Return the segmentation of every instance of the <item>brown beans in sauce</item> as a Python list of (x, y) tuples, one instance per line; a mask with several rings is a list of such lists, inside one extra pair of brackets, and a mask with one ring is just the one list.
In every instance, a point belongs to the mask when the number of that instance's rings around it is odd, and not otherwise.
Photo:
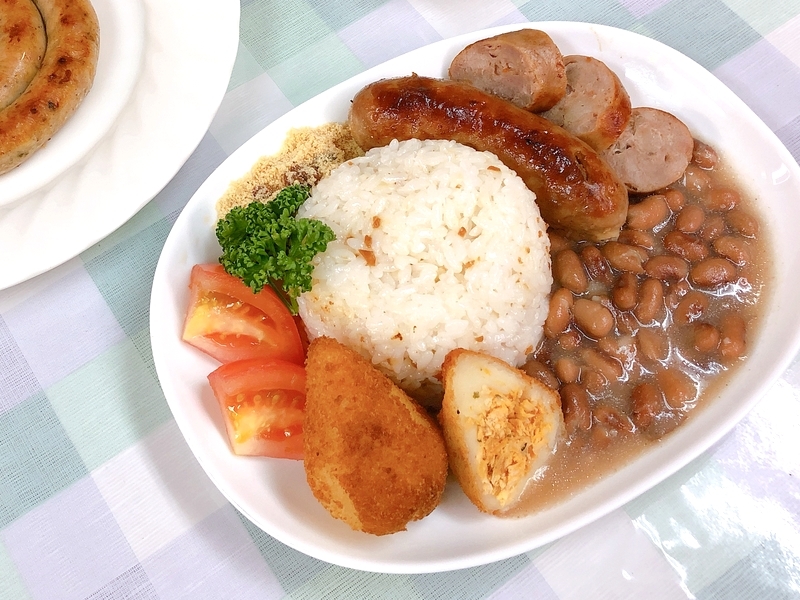
[(610, 284), (612, 280), (612, 276), (609, 264), (596, 246), (590, 245), (582, 249), (580, 256), (584, 264), (586, 271), (591, 279), (602, 281), (603, 283)]
[(679, 369), (661, 369), (656, 374), (656, 380), (663, 394), (667, 405), (674, 409), (685, 409), (687, 405), (695, 400), (698, 391), (696, 382)]
[(650, 427), (664, 410), (664, 402), (660, 391), (652, 382), (645, 382), (635, 386), (631, 392), (632, 408), (631, 413), (632, 421), (637, 428), (644, 429)]
[(687, 168), (684, 177), (684, 183), (688, 191), (697, 194), (703, 194), (707, 191), (711, 184), (711, 180), (709, 175), (704, 170), (693, 164), (690, 164)]
[(549, 303), (549, 312), (544, 324), (544, 334), (549, 338), (556, 338), (567, 329), (571, 318), (571, 310), (574, 302), (572, 293), (569, 289), (561, 288), (552, 294)]
[(553, 273), (553, 277), (559, 285), (577, 294), (587, 291), (588, 287), (588, 280), (581, 261), (577, 253), (571, 249), (564, 249), (557, 253), (553, 259), (552, 265)]
[(669, 351), (668, 341), (663, 332), (650, 328), (640, 328), (636, 335), (637, 347), (642, 356), (652, 361), (662, 362), (668, 357)]
[(651, 258), (644, 264), (644, 269), (648, 276), (663, 281), (675, 281), (683, 279), (687, 276), (689, 267), (685, 260), (677, 256), (659, 255)]
[(577, 430), (589, 431), (592, 421), (592, 414), (588, 395), (584, 389), (579, 385), (574, 383), (569, 383), (561, 387), (560, 392), (562, 407), (562, 411), (564, 415), (565, 426), (568, 433), (573, 433)]
[(716, 350), (719, 343), (720, 335), (719, 330), (709, 323), (703, 322), (694, 322), (692, 329), (692, 338), (693, 348), (699, 352), (707, 354)]
[(641, 324), (649, 324), (657, 319), (662, 314), (664, 293), (662, 283), (658, 279), (648, 278), (642, 284), (639, 291), (639, 300), (634, 310), (634, 314)]
[(621, 231), (617, 241), (630, 245), (639, 246), (648, 250), (653, 250), (655, 247), (655, 240), (652, 233), (645, 231), (630, 229), (625, 229)]
[(672, 231), (665, 235), (663, 241), (664, 249), (668, 252), (676, 255), (691, 263), (697, 262), (704, 259), (708, 256), (710, 251), (706, 243), (695, 236), (679, 231)]
[(739, 314), (733, 313), (727, 313), (720, 319), (720, 336), (719, 351), (723, 358), (729, 360), (740, 358), (745, 354), (746, 348), (746, 324), (743, 318)]
[(622, 271), (627, 271), (638, 274), (644, 272), (643, 264), (648, 258), (647, 250), (638, 246), (635, 246), (614, 241), (610, 241), (603, 245), (601, 249), (602, 254), (613, 268)]
[(693, 322), (699, 319), (708, 307), (709, 303), (709, 297), (705, 294), (695, 290), (691, 290), (683, 297), (674, 310), (673, 315), (673, 322), (679, 325), (685, 325)]
[(675, 225), (676, 230), (687, 234), (699, 232), (704, 224), (705, 216), (705, 212), (700, 206), (692, 204), (687, 206), (680, 211), (676, 218)]
[(737, 233), (746, 237), (753, 237), (757, 235), (759, 230), (758, 222), (755, 217), (746, 211), (736, 207), (725, 215), (725, 220), (732, 230)]
[(726, 258), (739, 267), (746, 265), (750, 259), (750, 255), (747, 242), (744, 238), (737, 236), (730, 236), (726, 235), (718, 238), (713, 242), (713, 247), (716, 252), (723, 257)]
[(700, 234), (701, 238), (707, 241), (712, 241), (724, 233), (726, 227), (724, 218), (718, 214), (710, 214), (705, 217), (703, 225), (700, 230)]
[(710, 146), (698, 140), (695, 140), (691, 161), (702, 169), (710, 170), (715, 168), (719, 162), (719, 158), (717, 152)]
[[(570, 240), (550, 232), (555, 282), (543, 341), (524, 370), (559, 389), (568, 437), (583, 449), (609, 448), (633, 435), (656, 439), (675, 428), (704, 396), (704, 390), (713, 384), (715, 375), (745, 356), (756, 300), (766, 280), (766, 254), (757, 216), (749, 209), (750, 201), (732, 185), (714, 148), (696, 140), (692, 161), (683, 178), (667, 188), (646, 196), (632, 197), (627, 221), (617, 240), (600, 243)], [(726, 285), (746, 279), (751, 285)]]
[(670, 188), (664, 191), (664, 196), (668, 206), (672, 212), (676, 213), (684, 207), (686, 200), (685, 195), (678, 189)]
[(737, 206), (740, 200), (739, 193), (729, 188), (717, 188), (709, 190), (707, 194), (704, 202), (708, 209), (712, 211), (728, 211)]
[(665, 221), (670, 214), (670, 210), (663, 194), (654, 194), (635, 204), (631, 204), (628, 210), (627, 220), (627, 224), (630, 229), (648, 231), (654, 230)]
[(711, 257), (701, 262), (692, 268), (690, 275), (691, 282), (698, 287), (710, 289), (732, 282), (736, 276), (736, 266), (725, 258), (717, 257)]
[(576, 300), (573, 308), (573, 312), (576, 326), (588, 336), (597, 339), (601, 338), (610, 332), (614, 325), (614, 320), (612, 312), (600, 303), (589, 299), (581, 298)]
[(638, 279), (633, 273), (627, 272), (623, 272), (619, 277), (612, 291), (612, 300), (615, 306), (621, 310), (630, 310), (634, 308), (638, 301)]

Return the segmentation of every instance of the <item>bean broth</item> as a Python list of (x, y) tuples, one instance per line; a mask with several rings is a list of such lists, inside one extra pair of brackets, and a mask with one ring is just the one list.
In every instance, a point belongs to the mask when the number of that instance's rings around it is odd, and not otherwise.
[(544, 339), (523, 369), (559, 391), (568, 436), (547, 468), (530, 484), (522, 501), (507, 514), (517, 516), (534, 512), (565, 498), (623, 466), (672, 431), (713, 398), (747, 354), (747, 344), (757, 332), (772, 273), (768, 244), (753, 199), (748, 198), (729, 168), (724, 167), (711, 147), (696, 141), (693, 159), (682, 179), (665, 189), (645, 196), (632, 196), (628, 219), (617, 241), (600, 244), (570, 240), (551, 232), (554, 283)]

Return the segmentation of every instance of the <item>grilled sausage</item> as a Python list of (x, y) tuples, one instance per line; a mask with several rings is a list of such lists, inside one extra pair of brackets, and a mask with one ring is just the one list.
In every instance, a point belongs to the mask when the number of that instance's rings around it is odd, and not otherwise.
[(613, 145), (601, 154), (626, 185), (629, 191), (637, 193), (647, 193), (661, 189), (675, 182), (682, 176), (692, 157), (694, 142), (691, 132), (683, 122), (669, 113), (650, 107), (633, 108), (627, 127)]
[(630, 119), (631, 111), (630, 97), (616, 74), (601, 61), (592, 57), (575, 55), (564, 57), (567, 82), (566, 95), (553, 107), (541, 115), (563, 127), (598, 151), (605, 150), (619, 137)]
[(449, 76), (452, 80), (467, 82), (484, 91), (500, 96), (525, 109), (537, 112), (549, 109), (565, 95), (567, 81), (561, 52), (553, 41), (545, 32), (532, 29), (520, 29), (475, 42), (462, 50), (453, 60), (449, 68)]
[(41, 67), (23, 93), (12, 103), (0, 111), (0, 174), (16, 167), (35, 151), (42, 147), (75, 111), (91, 87), (96, 69), (99, 47), (99, 26), (96, 14), (89, 0), (35, 0), (41, 14), (47, 37), (47, 47)]
[(1, 0), (0, 5), (0, 48), (5, 49), (0, 55), (0, 110), (13, 102), (26, 89), (40, 67), (46, 47), (46, 38), (41, 15), (32, 0)]
[(466, 83), (413, 76), (382, 80), (366, 86), (354, 97), (349, 114), (349, 125), (354, 139), (364, 150), (385, 145), (395, 139), (451, 139), (481, 151), (490, 151), (517, 173), (534, 193), (542, 216), (550, 226), (576, 238), (597, 241), (616, 238), (627, 214), (628, 200), (625, 187), (594, 150), (564, 130), (545, 119)]

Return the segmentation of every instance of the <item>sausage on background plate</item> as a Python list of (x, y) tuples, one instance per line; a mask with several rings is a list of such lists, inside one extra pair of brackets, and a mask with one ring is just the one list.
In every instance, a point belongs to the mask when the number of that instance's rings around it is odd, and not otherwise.
[(20, 164), (34, 152), (43, 146), (75, 111), (92, 86), (96, 69), (99, 47), (99, 23), (95, 12), (89, 0), (35, 0), (42, 17), (47, 37), (47, 46), (41, 66), (26, 89), (10, 104), (0, 111), (0, 174), (7, 172)]
[(3, 0), (0, 6), (0, 76), (0, 109), (7, 107), (23, 93), (39, 69), (45, 52), (46, 44), (45, 30), (40, 13), (32, 0)]
[(481, 151), (490, 151), (519, 175), (536, 196), (542, 218), (553, 228), (562, 230), (571, 237), (596, 241), (616, 238), (627, 216), (628, 198), (625, 186), (594, 150), (562, 128), (543, 118), (465, 83), (413, 75), (375, 82), (366, 86), (354, 96), (349, 115), (349, 126), (356, 143), (365, 150), (389, 144), (394, 139), (450, 139)]

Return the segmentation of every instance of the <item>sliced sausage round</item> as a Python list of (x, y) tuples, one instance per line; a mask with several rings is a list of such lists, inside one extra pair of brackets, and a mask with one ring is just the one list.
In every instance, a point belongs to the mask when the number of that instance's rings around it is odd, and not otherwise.
[(606, 150), (621, 134), (629, 121), (631, 113), (630, 97), (616, 74), (601, 61), (592, 57), (576, 55), (564, 56), (564, 62), (567, 81), (566, 94), (555, 106), (541, 115), (563, 127), (598, 151)]
[(632, 193), (649, 193), (665, 187), (677, 181), (683, 174), (691, 159), (695, 141), (684, 123), (669, 113), (651, 107), (640, 107), (632, 109), (631, 117), (623, 133), (602, 155)]

